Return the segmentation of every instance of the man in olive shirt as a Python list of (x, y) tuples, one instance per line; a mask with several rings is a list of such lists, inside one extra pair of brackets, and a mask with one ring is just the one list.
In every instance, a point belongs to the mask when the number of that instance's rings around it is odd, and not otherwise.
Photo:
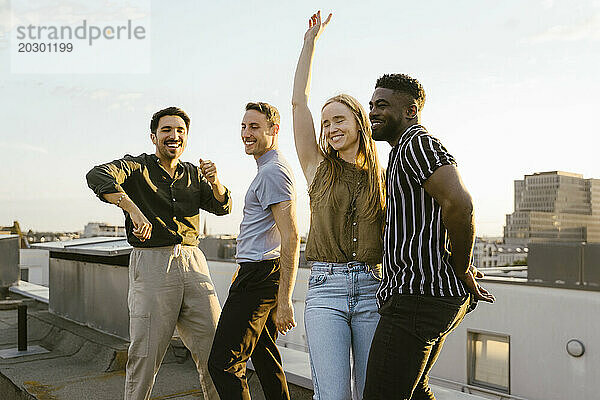
[(154, 113), (150, 126), (150, 137), (156, 149), (155, 154), (142, 154), (136, 157), (127, 155), (121, 159), (95, 167), (86, 176), (89, 186), (101, 200), (118, 206), (124, 210), (128, 242), (134, 247), (130, 256), (128, 301), (130, 317), (130, 340), (126, 376), (125, 400), (149, 399), (155, 378), (175, 328), (179, 331), (182, 340), (189, 349), (198, 369), (204, 399), (219, 400), (218, 395), (207, 370), (207, 361), (220, 312), (220, 307), (204, 255), (198, 248), (199, 220), (199, 208), (217, 215), (229, 214), (231, 207), (229, 192), (218, 180), (216, 168), (212, 162), (200, 160), (200, 167), (178, 160), (186, 147), (190, 119), (182, 109), (170, 107)]

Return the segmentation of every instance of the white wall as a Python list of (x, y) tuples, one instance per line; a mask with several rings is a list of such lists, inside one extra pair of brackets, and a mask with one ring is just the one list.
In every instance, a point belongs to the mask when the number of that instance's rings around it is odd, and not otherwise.
[[(600, 292), (585, 291), (539, 287), (502, 283), (484, 282), (484, 286), (496, 296), (496, 304), (480, 303), (475, 311), (467, 315), (464, 321), (447, 339), (442, 353), (430, 375), (437, 377), (467, 383), (467, 329), (478, 330), (510, 335), (510, 366), (511, 394), (535, 400), (599, 399), (600, 393)], [(566, 351), (566, 342), (573, 338), (578, 339), (585, 344), (585, 354), (579, 358), (572, 357)]]
[(28, 281), (43, 286), (48, 286), (49, 276), (49, 250), (33, 249), (20, 249), (20, 267), (27, 267), (29, 271)]

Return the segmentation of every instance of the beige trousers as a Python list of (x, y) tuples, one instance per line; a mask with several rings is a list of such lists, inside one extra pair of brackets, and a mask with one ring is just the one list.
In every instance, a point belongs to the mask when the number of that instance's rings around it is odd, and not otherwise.
[(130, 343), (126, 371), (125, 400), (145, 400), (149, 399), (156, 376), (176, 326), (183, 342), (190, 351), (200, 376), (200, 383), (205, 400), (218, 400), (219, 397), (207, 369), (207, 362), (220, 313), (220, 307), (204, 255), (197, 247), (187, 246), (171, 246), (145, 249), (135, 248), (130, 255), (128, 304), (130, 317)]

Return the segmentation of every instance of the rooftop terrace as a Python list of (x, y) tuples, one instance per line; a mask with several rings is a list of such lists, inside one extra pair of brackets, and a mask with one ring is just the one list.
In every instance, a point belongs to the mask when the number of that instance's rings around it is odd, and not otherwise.
[[(594, 318), (600, 305), (600, 292), (595, 285), (564, 281), (535, 281), (522, 277), (523, 266), (489, 270), (490, 275), (482, 284), (498, 297), (494, 305), (480, 304), (446, 341), (443, 352), (435, 366), (431, 378), (437, 398), (443, 400), (474, 400), (484, 398), (496, 399), (563, 400), (569, 398), (593, 398), (600, 390), (595, 374), (600, 365), (597, 349), (600, 321)], [(35, 299), (28, 315), (30, 345), (46, 347), (48, 353), (25, 355), (15, 358), (1, 358), (3, 353), (15, 350), (17, 341), (16, 310), (0, 310), (0, 399), (122, 399), (128, 333), (127, 294), (127, 259), (130, 248), (123, 239), (93, 239), (46, 244), (50, 257), (50, 287), (46, 288), (22, 282), (10, 289), (14, 298), (26, 297)], [(181, 342), (175, 337), (159, 374), (153, 399), (200, 398), (196, 373)], [(303, 319), (298, 317), (298, 327), (278, 340), (294, 399), (310, 399), (312, 390)], [(478, 359), (477, 370), (493, 380), (504, 376), (505, 388), (486, 390), (480, 380), (473, 384), (474, 370), (469, 344), (478, 334), (505, 344), (505, 351)], [(219, 299), (224, 302), (236, 264), (226, 256), (231, 249), (215, 246), (212, 253), (205, 250)], [(302, 316), (310, 269), (301, 267), (293, 297), (297, 316)], [(564, 346), (574, 339), (585, 345), (585, 356), (573, 357)], [(258, 379), (249, 373), (253, 399), (263, 399)], [(599, 257), (587, 258), (595, 261), (592, 266), (598, 268)], [(544, 265), (552, 265), (554, 260), (544, 260)]]
[[(18, 287), (12, 288), (12, 298), (21, 299), (30, 293), (37, 298), (28, 309), (28, 343), (30, 347), (41, 346), (49, 351), (45, 353), (26, 355), (10, 358), (0, 358), (0, 391), (2, 400), (73, 400), (77, 399), (114, 400), (123, 398), (124, 376), (128, 341), (73, 322), (50, 313), (43, 299), (43, 288), (24, 283)], [(152, 396), (152, 400), (167, 399), (202, 399), (195, 369), (186, 349), (178, 339), (174, 337), (158, 375)], [(292, 399), (301, 400), (313, 398), (307, 353), (280, 346), (290, 387)], [(15, 349), (17, 345), (17, 310), (0, 310), (0, 349)], [(433, 386), (438, 400), (477, 400), (483, 398), (439, 386)], [(253, 399), (264, 399), (257, 377), (250, 371), (249, 380)]]

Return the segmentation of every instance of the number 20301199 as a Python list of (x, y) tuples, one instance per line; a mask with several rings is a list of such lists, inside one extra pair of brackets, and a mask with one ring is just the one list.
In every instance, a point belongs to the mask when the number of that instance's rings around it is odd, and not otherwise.
[(73, 43), (26, 43), (20, 42), (22, 43), (18, 43), (18, 53), (31, 53), (54, 52), (58, 53), (71, 52), (73, 51)]

